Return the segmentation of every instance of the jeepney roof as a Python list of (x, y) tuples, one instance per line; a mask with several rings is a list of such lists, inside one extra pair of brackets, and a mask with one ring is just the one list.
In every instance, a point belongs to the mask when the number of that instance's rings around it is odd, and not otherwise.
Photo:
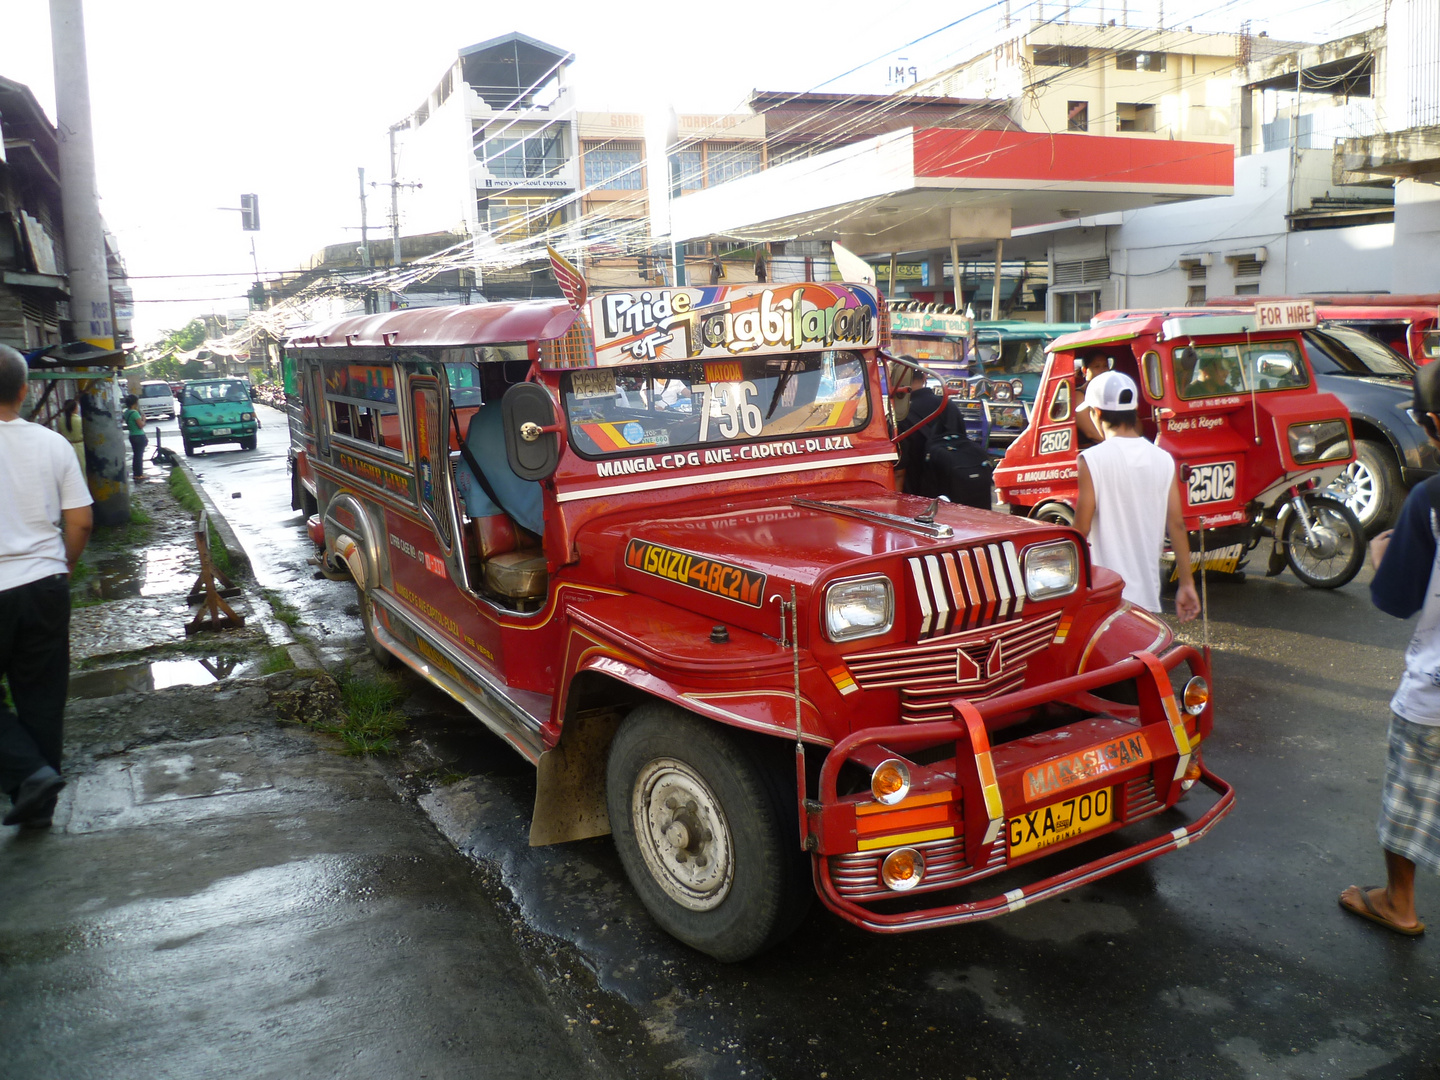
[(1088, 346), (1108, 344), (1128, 340), (1146, 331), (1158, 331), (1163, 319), (1162, 315), (1151, 315), (1142, 317), (1126, 319), (1057, 337), (1046, 346), (1046, 352), (1068, 351)]
[(499, 344), (549, 340), (563, 336), (581, 313), (562, 298), (508, 303), (487, 303), (472, 305), (405, 309), (382, 314), (357, 315), (304, 327), (289, 339), (290, 346), (302, 348), (373, 346), (378, 347), (442, 347)]
[(973, 326), (978, 337), (983, 338), (987, 336), (1005, 341), (1014, 340), (1049, 340), (1062, 335), (1083, 331), (1089, 325), (1082, 322), (1048, 323), (1034, 322), (1023, 320), (1000, 320), (996, 321), (977, 321)]

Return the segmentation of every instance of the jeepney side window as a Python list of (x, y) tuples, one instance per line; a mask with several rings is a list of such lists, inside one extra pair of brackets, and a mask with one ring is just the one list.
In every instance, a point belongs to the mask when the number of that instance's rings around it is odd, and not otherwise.
[(1440, 330), (1429, 330), (1424, 333), (1421, 346), (1424, 356), (1428, 359), (1440, 359)]
[(1146, 391), (1149, 396), (1154, 399), (1161, 399), (1164, 391), (1161, 359), (1157, 351), (1152, 350), (1145, 352), (1142, 358), (1143, 372)]
[(1048, 413), (1048, 419), (1053, 422), (1067, 421), (1071, 415), (1071, 382), (1067, 379), (1060, 380), (1051, 402)]
[(326, 414), (331, 433), (339, 438), (363, 444), (400, 458), (405, 452), (402, 427), (396, 393), (396, 368), (391, 364), (368, 363), (363, 361), (379, 358), (368, 355), (374, 350), (357, 351), (353, 359), (324, 361), (322, 368)]

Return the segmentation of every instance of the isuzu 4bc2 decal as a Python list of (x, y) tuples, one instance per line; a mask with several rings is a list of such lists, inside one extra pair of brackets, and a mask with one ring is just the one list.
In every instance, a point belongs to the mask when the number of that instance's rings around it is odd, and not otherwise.
[(632, 538), (627, 546), (626, 564), (636, 570), (714, 595), (723, 597), (757, 608), (762, 606), (766, 575), (716, 560)]

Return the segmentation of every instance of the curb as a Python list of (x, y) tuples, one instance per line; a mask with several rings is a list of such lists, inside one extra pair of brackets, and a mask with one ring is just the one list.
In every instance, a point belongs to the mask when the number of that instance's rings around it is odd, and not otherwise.
[(273, 615), (268, 598), (255, 579), (250, 559), (233, 528), (206, 491), (201, 480), (183, 459), (178, 459), (175, 467), (183, 472), (205, 509), (216, 536), (230, 557), (239, 577), (244, 577), (256, 599), (250, 606), (252, 612), (262, 625), (267, 638), (286, 649), (297, 670), (325, 670), (311, 647), (295, 635), (292, 630)]
[(184, 460), (178, 460), (175, 468), (182, 470), (205, 509), (219, 539), (236, 567), (243, 567), (243, 574), (253, 580), (253, 572), (249, 558), (232, 527), (205, 490), (201, 480)]

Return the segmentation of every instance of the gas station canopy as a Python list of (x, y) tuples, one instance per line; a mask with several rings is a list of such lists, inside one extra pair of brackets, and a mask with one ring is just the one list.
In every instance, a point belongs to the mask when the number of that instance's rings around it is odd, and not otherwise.
[(861, 256), (946, 249), (955, 242), (1010, 239), (1011, 232), (1157, 204), (1233, 193), (1233, 146), (1229, 143), (1180, 141), (1114, 136), (929, 128), (907, 128), (774, 168), (671, 202), (671, 236), (677, 242), (722, 236), (755, 243), (789, 240), (837, 240)]

